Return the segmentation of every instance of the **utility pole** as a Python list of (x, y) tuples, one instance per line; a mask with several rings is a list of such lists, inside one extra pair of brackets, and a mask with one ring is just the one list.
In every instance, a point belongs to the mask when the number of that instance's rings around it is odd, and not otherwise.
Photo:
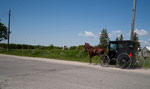
[(7, 52), (9, 50), (9, 46), (10, 34), (10, 20), (11, 10), (9, 10), (9, 15), (8, 24), (8, 28), (7, 33), (8, 37), (7, 48)]
[(133, 40), (134, 32), (134, 28), (135, 18), (136, 6), (136, 0), (134, 0), (133, 7), (133, 11), (132, 22), (131, 27), (130, 40), (134, 41)]

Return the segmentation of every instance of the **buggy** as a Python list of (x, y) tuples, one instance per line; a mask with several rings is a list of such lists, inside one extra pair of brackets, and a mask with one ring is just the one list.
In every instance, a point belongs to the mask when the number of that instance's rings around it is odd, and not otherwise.
[(144, 63), (144, 59), (138, 58), (136, 54), (137, 50), (136, 47), (136, 43), (133, 41), (128, 40), (125, 40), (121, 41), (111, 41), (109, 42), (108, 51), (106, 54), (104, 54), (102, 58), (104, 58), (101, 60), (103, 60), (101, 64), (103, 65), (103, 66), (107, 64), (112, 65), (114, 65), (118, 67), (127, 69), (131, 67), (132, 66), (138, 66), (136, 65), (143, 67)]

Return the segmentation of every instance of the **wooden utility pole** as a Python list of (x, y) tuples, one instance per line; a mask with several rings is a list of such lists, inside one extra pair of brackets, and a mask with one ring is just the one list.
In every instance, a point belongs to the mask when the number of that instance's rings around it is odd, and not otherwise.
[(8, 24), (8, 28), (7, 33), (8, 37), (7, 48), (7, 52), (9, 50), (9, 46), (10, 34), (10, 20), (11, 10), (9, 10), (9, 15)]
[(133, 7), (133, 11), (132, 22), (131, 27), (130, 40), (133, 40), (134, 32), (134, 28), (135, 18), (136, 6), (136, 0), (134, 0)]

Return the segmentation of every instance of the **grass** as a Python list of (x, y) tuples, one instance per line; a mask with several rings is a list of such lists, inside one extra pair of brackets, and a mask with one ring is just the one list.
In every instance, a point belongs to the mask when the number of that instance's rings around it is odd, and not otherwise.
[(150, 68), (150, 56), (148, 59), (147, 57), (145, 63), (144, 68)]
[[(11, 49), (8, 51), (5, 50), (7, 49), (2, 49), (1, 47), (0, 52), (2, 54), (7, 54), (12, 55), (23, 56), (34, 57), (49, 58), (57, 59), (61, 60), (76, 61), (80, 62), (84, 62), (88, 63), (89, 61), (89, 60), (87, 53), (84, 49), (76, 49), (72, 50), (68, 49), (69, 50), (55, 49), (48, 50), (34, 49), (23, 49), (25, 50), (19, 49)], [(98, 64), (100, 61), (99, 62), (99, 57), (96, 56), (92, 58), (93, 62), (94, 63)]]

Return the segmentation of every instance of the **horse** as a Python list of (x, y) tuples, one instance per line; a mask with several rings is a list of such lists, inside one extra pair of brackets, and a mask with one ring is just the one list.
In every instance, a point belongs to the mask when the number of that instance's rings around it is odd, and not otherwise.
[(106, 52), (106, 48), (100, 47), (96, 46), (98, 47), (89, 46), (91, 45), (89, 43), (85, 43), (84, 47), (85, 49), (88, 53), (90, 64), (92, 63), (92, 60), (91, 60), (93, 56), (97, 56), (102, 57), (102, 55)]

